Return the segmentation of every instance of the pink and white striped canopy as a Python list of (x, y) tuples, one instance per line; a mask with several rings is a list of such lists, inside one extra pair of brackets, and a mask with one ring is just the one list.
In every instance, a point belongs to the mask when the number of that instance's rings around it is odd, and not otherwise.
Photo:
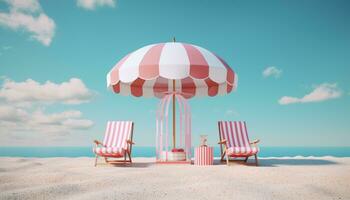
[[(149, 97), (155, 96), (161, 98), (166, 94), (173, 92), (174, 88), (176, 93), (180, 93), (186, 98), (190, 98), (196, 96), (213, 96), (227, 94), (237, 87), (237, 83), (238, 77), (225, 61), (213, 53), (201, 47), (185, 43), (169, 42), (149, 45), (141, 48), (127, 55), (117, 63), (107, 75), (107, 86), (113, 88), (114, 93), (119, 93), (123, 95), (132, 95), (138, 97), (142, 96)], [(173, 89), (173, 80), (175, 80), (175, 86)]]

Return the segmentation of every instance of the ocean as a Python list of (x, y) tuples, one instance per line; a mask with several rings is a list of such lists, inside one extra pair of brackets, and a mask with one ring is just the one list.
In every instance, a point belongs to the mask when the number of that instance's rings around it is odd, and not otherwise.
[[(39, 157), (43, 158), (48, 157), (93, 157), (92, 147), (0, 147), (0, 157)], [(319, 157), (323, 156), (346, 157), (350, 157), (350, 147), (260, 147), (259, 157), (283, 157), (306, 156), (314, 156)], [(133, 147), (132, 152), (132, 157), (155, 157), (155, 147)], [(220, 154), (220, 148), (215, 146), (214, 151), (214, 156), (219, 158)]]

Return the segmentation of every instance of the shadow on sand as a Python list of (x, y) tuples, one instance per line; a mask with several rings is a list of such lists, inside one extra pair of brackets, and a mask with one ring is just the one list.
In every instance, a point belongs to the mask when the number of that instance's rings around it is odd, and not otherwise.
[[(280, 158), (263, 158), (259, 159), (259, 166), (257, 167), (270, 167), (291, 166), (310, 166), (333, 165), (338, 164), (337, 162), (329, 160), (324, 159), (310, 158), (286, 158), (288, 159)], [(101, 166), (119, 167), (132, 168), (145, 168), (150, 167), (157, 164), (154, 162), (133, 162), (132, 164), (128, 163), (127, 164), (121, 163), (117, 163), (109, 162), (108, 164), (104, 163), (98, 164)], [(230, 165), (235, 165), (252, 166), (256, 166), (254, 161), (253, 159), (249, 159), (246, 163), (242, 160), (238, 160), (230, 161)], [(226, 165), (226, 161), (221, 162), (218, 158), (214, 160), (214, 165)]]
[(156, 163), (146, 162), (134, 162), (130, 164), (131, 163), (125, 163), (127, 164), (121, 163), (115, 163), (111, 162), (107, 164), (105, 163), (99, 165), (103, 165), (113, 167), (118, 167), (127, 168), (131, 167), (129, 168), (146, 168), (151, 166), (155, 164)]
[[(312, 159), (304, 158), (300, 159), (294, 158), (290, 158), (286, 159), (282, 158), (261, 158), (263, 159), (259, 159), (259, 167), (270, 167), (289, 166), (309, 166), (326, 165), (330, 165), (339, 164), (336, 162), (324, 159)], [(247, 162), (247, 163), (241, 160), (230, 161), (230, 165), (240, 165), (255, 166), (254, 160), (250, 159)], [(226, 165), (226, 161), (224, 162), (219, 161), (221, 160), (215, 160), (214, 163), (216, 165)]]

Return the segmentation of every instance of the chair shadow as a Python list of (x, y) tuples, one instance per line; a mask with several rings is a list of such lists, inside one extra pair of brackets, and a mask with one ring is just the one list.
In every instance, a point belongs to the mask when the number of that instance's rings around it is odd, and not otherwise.
[(330, 165), (339, 164), (336, 162), (324, 159), (311, 159), (307, 158), (299, 159), (293, 158), (287, 159), (271, 158), (267, 158), (265, 159), (261, 159), (259, 160), (260, 166), (267, 167), (274, 167), (282, 165), (299, 166), (309, 166), (326, 165)]
[(106, 165), (114, 167), (129, 168), (146, 168), (151, 166), (155, 164), (156, 163), (146, 162), (135, 162), (131, 163), (109, 163)]
[[(287, 166), (309, 166), (326, 165), (330, 165), (339, 164), (336, 162), (324, 159), (317, 159), (302, 158), (304, 159), (290, 158), (285, 159), (283, 158), (261, 158), (263, 159), (259, 159), (259, 163), (258, 167), (278, 167), (282, 165)], [(230, 165), (239, 165), (256, 166), (255, 163), (254, 159), (248, 159), (248, 161), (246, 162), (239, 160), (230, 161)], [(218, 159), (214, 161), (214, 165), (226, 165), (226, 161), (223, 162)]]

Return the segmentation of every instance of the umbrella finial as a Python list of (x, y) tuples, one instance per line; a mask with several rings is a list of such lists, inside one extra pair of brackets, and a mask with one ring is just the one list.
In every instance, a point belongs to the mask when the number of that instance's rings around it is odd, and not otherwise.
[(173, 38), (173, 42), (176, 42), (176, 38), (174, 36)]

